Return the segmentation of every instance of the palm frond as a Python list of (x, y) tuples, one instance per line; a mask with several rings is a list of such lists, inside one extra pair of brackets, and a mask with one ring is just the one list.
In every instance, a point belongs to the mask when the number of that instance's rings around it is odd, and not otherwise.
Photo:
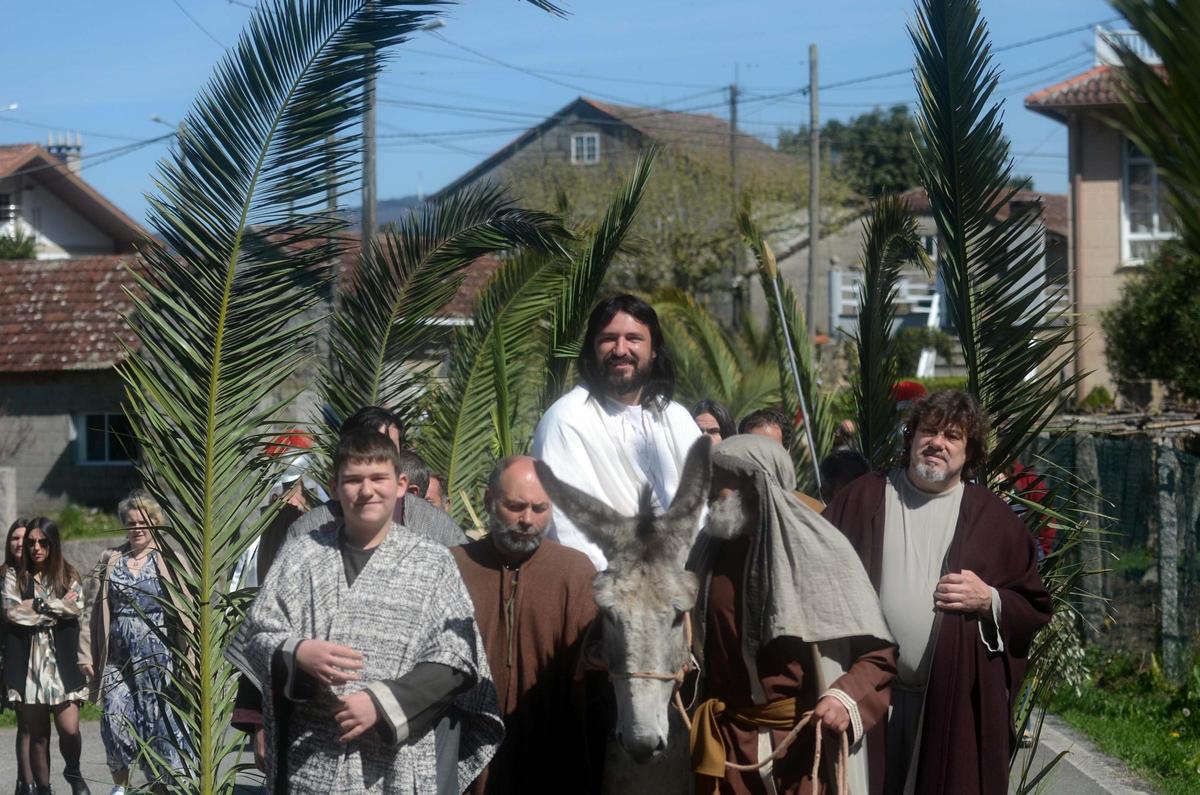
[(469, 521), (468, 507), (459, 497), (463, 494), (478, 505), (486, 479), (495, 460), (507, 449), (517, 453), (525, 449), (531, 435), (543, 383), (537, 376), (545, 371), (549, 318), (564, 286), (564, 260), (539, 252), (528, 252), (508, 260), (483, 290), (470, 324), (459, 328), (452, 340), (448, 377), (432, 391), (429, 418), (419, 438), (422, 451), (434, 467), (445, 474), (447, 492), (454, 496), (453, 513), (459, 521)]
[(585, 245), (573, 261), (565, 287), (552, 313), (547, 364), (547, 376), (542, 394), (542, 407), (547, 407), (565, 391), (568, 382), (571, 365), (578, 353), (590, 312), (598, 297), (608, 269), (623, 246), (635, 219), (649, 180), (657, 150), (652, 147), (638, 158), (631, 176), (611, 202), (598, 226), (587, 235)]
[[(334, 416), (325, 421), (340, 420), (365, 405), (379, 405), (397, 412), (408, 425), (415, 425), (421, 407), (417, 399), (428, 375), (417, 363), (429, 357), (426, 350), (439, 313), (458, 291), (469, 265), (485, 254), (526, 248), (559, 253), (566, 233), (554, 216), (515, 208), (499, 188), (484, 186), (464, 190), (410, 215), (386, 235), (372, 256), (361, 259), (330, 323), (330, 361), (321, 374), (319, 389)], [(326, 427), (323, 437), (328, 448), (336, 437), (336, 427)]]
[(1001, 104), (993, 101), (998, 75), (977, 0), (920, 0), (918, 16), (909, 28), (917, 56), (918, 125), (921, 171), (941, 240), (942, 274), (950, 314), (963, 351), (969, 389), (988, 412), (992, 426), (992, 452), (981, 473), (985, 479), (1019, 455), (1042, 428), (1077, 377), (1061, 377), (1071, 352), (1067, 344), (1073, 328), (1057, 307), (1066, 285), (1045, 275), (1041, 203), (1014, 208), (1006, 218), (997, 221), (997, 214), (1014, 196), (1009, 145), (1001, 126)]
[(922, 245), (917, 223), (907, 203), (898, 197), (889, 195), (881, 198), (872, 204), (864, 231), (862, 248), (863, 280), (859, 295), (858, 326), (853, 338), (859, 367), (852, 382), (860, 446), (863, 453), (875, 469), (887, 468), (891, 456), (895, 429), (899, 420), (893, 390), (899, 372), (893, 335), (896, 313), (896, 299), (903, 266), (914, 262), (929, 271), (930, 265)]
[(770, 309), (776, 347), (781, 396), (789, 416), (799, 416), (800, 401), (797, 395), (787, 353), (788, 346), (783, 323), (792, 331), (790, 337), (799, 375), (800, 385), (810, 416), (804, 418), (811, 428), (814, 450), (808, 450), (802, 433), (793, 434), (792, 452), (797, 464), (797, 479), (800, 489), (810, 494), (817, 493), (814, 468), (831, 449), (835, 430), (831, 396), (819, 389), (820, 377), (813, 341), (807, 336), (805, 317), (793, 289), (782, 281), (779, 285), (783, 307), (775, 302), (773, 280), (769, 274), (768, 261), (773, 263), (774, 256), (756, 223), (752, 219), (749, 208), (745, 207), (739, 212), (738, 221), (743, 238), (755, 254), (762, 288)]
[(773, 354), (769, 361), (760, 361), (755, 355), (758, 339), (746, 339), (744, 334), (731, 335), (725, 331), (715, 317), (691, 295), (676, 289), (664, 289), (655, 295), (651, 302), (659, 316), (677, 371), (676, 398), (689, 405), (701, 399), (713, 399), (725, 406), (735, 418), (780, 400), (779, 373)]
[(1147, 63), (1122, 43), (1116, 47), (1123, 66), (1117, 73), (1127, 114), (1117, 120), (1124, 133), (1144, 152), (1152, 158), (1166, 186), (1174, 223), (1190, 252), (1200, 252), (1200, 104), (1200, 54), (1195, 45), (1200, 29), (1200, 7), (1195, 3), (1159, 0), (1114, 0), (1113, 4), (1162, 61), (1160, 66)]

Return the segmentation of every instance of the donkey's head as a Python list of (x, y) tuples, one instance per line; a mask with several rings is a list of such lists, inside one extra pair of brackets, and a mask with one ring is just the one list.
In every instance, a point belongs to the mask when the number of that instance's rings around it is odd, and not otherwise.
[(671, 701), (676, 684), (675, 675), (683, 671), (690, 654), (686, 621), (697, 595), (697, 577), (683, 568), (708, 493), (711, 472), (709, 439), (701, 437), (689, 451), (674, 500), (663, 515), (653, 516), (648, 491), (643, 493), (638, 515), (624, 517), (594, 498), (557, 479), (545, 464), (537, 462), (538, 476), (554, 503), (604, 552), (610, 564), (595, 580), (595, 598), (601, 616), (604, 660), (608, 668), (617, 698), (617, 739), (636, 761), (645, 761), (666, 751)]

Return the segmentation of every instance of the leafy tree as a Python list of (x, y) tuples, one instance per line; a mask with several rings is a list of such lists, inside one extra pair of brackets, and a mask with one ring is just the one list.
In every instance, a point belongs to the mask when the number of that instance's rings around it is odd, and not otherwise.
[(949, 358), (957, 346), (957, 341), (951, 336), (940, 330), (919, 326), (899, 329), (894, 335), (898, 372), (901, 378), (911, 378), (916, 376), (920, 357), (923, 350), (930, 348), (943, 358)]
[[(869, 197), (906, 191), (919, 183), (918, 156), (913, 140), (917, 132), (914, 119), (905, 104), (897, 104), (886, 110), (878, 108), (845, 121), (831, 120), (821, 127), (821, 148), (827, 151), (834, 178), (842, 180), (860, 196)], [(779, 149), (807, 160), (809, 145), (809, 127), (803, 126), (795, 131), (781, 130), (778, 137)]]
[[(610, 278), (625, 289), (652, 293), (663, 287), (675, 287), (690, 292), (728, 293), (727, 274), (742, 246), (731, 204), (732, 176), (727, 149), (706, 144), (688, 148), (677, 146), (664, 147), (657, 156), (654, 172), (622, 255), (613, 263)], [(569, 208), (570, 214), (587, 222), (604, 212), (608, 197), (619, 191), (635, 155), (631, 152), (618, 154), (597, 165), (583, 168), (556, 159), (543, 161), (527, 159), (513, 163), (503, 176), (523, 206), (551, 210)], [(807, 162), (768, 153), (764, 156), (742, 156), (738, 166), (740, 196), (750, 200), (757, 210), (755, 219), (772, 230), (789, 223), (788, 217), (807, 204), (808, 189)], [(831, 206), (846, 201), (847, 191), (833, 180), (823, 181), (823, 200)]]
[(1179, 353), (1200, 351), (1200, 258), (1176, 243), (1164, 245), (1156, 258), (1125, 283), (1119, 301), (1103, 313), (1101, 321), (1109, 366), (1119, 380), (1153, 379), (1162, 381), (1175, 396), (1185, 400), (1200, 400), (1200, 358)]

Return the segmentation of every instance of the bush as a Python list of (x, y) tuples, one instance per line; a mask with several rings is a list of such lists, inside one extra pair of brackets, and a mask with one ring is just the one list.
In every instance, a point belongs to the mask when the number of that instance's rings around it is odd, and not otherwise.
[(1193, 353), (1200, 349), (1200, 258), (1188, 253), (1177, 244), (1169, 243), (1163, 246), (1157, 257), (1126, 283), (1120, 300), (1100, 317), (1109, 369), (1122, 381), (1137, 381), (1151, 379), (1162, 381), (1173, 396), (1186, 400), (1200, 400), (1200, 359)]
[(18, 230), (14, 235), (0, 235), (0, 259), (19, 260), (36, 258), (36, 238), (32, 236), (25, 236)]
[(1100, 413), (1105, 412), (1113, 408), (1115, 401), (1113, 397), (1104, 386), (1100, 385), (1090, 390), (1086, 397), (1078, 403), (1078, 410), (1085, 413)]
[(121, 534), (124, 528), (116, 515), (103, 512), (98, 509), (69, 504), (54, 518), (59, 528), (62, 539), (67, 540), (78, 538), (100, 537)]

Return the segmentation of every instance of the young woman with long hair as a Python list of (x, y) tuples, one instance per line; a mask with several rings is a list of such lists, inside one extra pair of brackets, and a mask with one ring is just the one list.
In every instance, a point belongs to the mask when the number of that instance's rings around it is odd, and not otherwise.
[[(24, 551), (24, 537), (29, 519), (17, 518), (10, 526), (7, 533), (4, 552), (4, 562), (0, 569), (0, 585), (8, 570), (19, 571)], [(28, 734), (19, 728), (15, 739), (15, 755), (17, 760), (18, 778), (15, 792), (19, 795), (25, 790), (25, 785), (31, 783), (23, 776), (27, 765), (23, 766), (21, 761), (28, 758)], [(5, 624), (0, 611), (0, 672), (2, 670)], [(10, 707), (6, 688), (0, 687), (0, 710)]]
[(64, 761), (64, 774), (74, 795), (91, 795), (80, 771), (81, 738), (79, 731), (79, 707), (88, 696), (87, 682), (93, 677), (89, 648), (80, 642), (80, 618), (85, 601), (78, 572), (64, 559), (57, 525), (46, 517), (32, 519), (26, 527), (23, 556), (19, 570), (4, 573), (3, 600), (6, 619), (4, 684), (10, 701), (16, 708), (19, 726), (29, 737), (29, 753), (21, 762), (26, 793), (50, 794), (49, 745), (51, 714), (58, 732), (59, 745)]

